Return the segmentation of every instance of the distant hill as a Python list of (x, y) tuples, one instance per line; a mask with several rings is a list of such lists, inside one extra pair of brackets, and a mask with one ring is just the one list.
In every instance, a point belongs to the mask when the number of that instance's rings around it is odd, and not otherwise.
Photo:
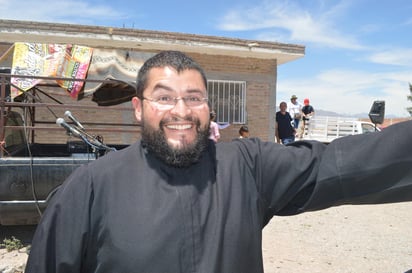
[(332, 117), (339, 116), (349, 116), (347, 115), (342, 115), (342, 114), (331, 111), (316, 109), (315, 111), (316, 115), (323, 116), (334, 116)]
[[(337, 117), (337, 116), (341, 117), (356, 118), (364, 121), (371, 122), (370, 118), (369, 117), (369, 113), (361, 113), (352, 115), (336, 113), (337, 112), (321, 110), (319, 109), (320, 110), (315, 110), (317, 116), (324, 116)], [(378, 126), (382, 129), (396, 123), (412, 119), (412, 117), (398, 117), (394, 115), (385, 115), (385, 118), (383, 124), (379, 124)]]
[[(323, 110), (319, 109), (315, 109), (315, 111), (316, 115), (321, 116), (339, 117), (348, 117), (363, 118), (367, 118), (368, 116), (368, 114), (364, 113), (365, 114), (360, 114), (352, 115), (339, 113), (331, 111)], [(279, 111), (279, 109), (275, 110), (278, 111)]]
[[(316, 109), (315, 110), (316, 115), (320, 116), (343, 117), (348, 117), (364, 119), (369, 119), (369, 113), (348, 114), (344, 114), (326, 110)], [(385, 115), (385, 119), (390, 119), (399, 118), (398, 116), (392, 115)], [(276, 107), (276, 111), (279, 111), (279, 109), (280, 108)]]
[[(322, 110), (318, 109), (320, 110), (316, 110), (316, 114), (320, 116), (336, 116), (351, 117), (365, 119), (369, 119), (369, 113), (362, 113), (354, 114), (348, 115), (350, 114), (344, 114), (338, 113), (331, 111)], [(393, 115), (385, 115), (385, 118), (398, 118), (397, 116)]]

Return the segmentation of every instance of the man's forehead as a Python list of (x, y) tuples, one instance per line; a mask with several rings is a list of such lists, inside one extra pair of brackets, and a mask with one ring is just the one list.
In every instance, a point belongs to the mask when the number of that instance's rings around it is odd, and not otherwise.
[(194, 69), (187, 69), (180, 71), (178, 71), (172, 67), (164, 66), (166, 67), (155, 67), (150, 70), (148, 74), (148, 86), (152, 85), (157, 86), (162, 81), (162, 86), (168, 84), (168, 82), (173, 83), (171, 82), (185, 85), (189, 88), (193, 88), (200, 89), (205, 91), (206, 87), (203, 80), (201, 73)]
[(179, 71), (173, 67), (169, 66), (164, 66), (160, 67), (154, 67), (150, 69), (148, 73), (150, 79), (150, 76), (160, 76), (158, 75), (164, 76), (168, 76), (173, 77), (177, 75), (179, 76), (180, 75), (189, 73), (193, 75), (191, 76), (198, 75), (201, 79), (202, 77), (202, 76), (200, 72), (195, 69), (184, 69)]

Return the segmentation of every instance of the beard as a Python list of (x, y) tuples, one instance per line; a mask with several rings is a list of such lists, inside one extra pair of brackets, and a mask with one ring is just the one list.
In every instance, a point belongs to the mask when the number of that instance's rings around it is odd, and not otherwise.
[(162, 120), (159, 125), (159, 129), (154, 129), (143, 122), (142, 126), (142, 133), (141, 131), (142, 138), (141, 143), (147, 150), (155, 155), (159, 159), (168, 165), (179, 168), (184, 168), (196, 163), (200, 160), (202, 153), (207, 147), (209, 140), (209, 125), (202, 129), (200, 126), (200, 121), (189, 119), (196, 124), (197, 135), (193, 143), (184, 145), (180, 148), (173, 148), (168, 143), (163, 129), (166, 122)]

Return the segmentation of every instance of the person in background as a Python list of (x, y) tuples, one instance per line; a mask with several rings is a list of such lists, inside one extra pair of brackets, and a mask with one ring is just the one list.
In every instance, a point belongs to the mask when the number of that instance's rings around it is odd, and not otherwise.
[(304, 105), (302, 108), (302, 123), (300, 127), (299, 128), (299, 138), (302, 139), (306, 129), (306, 127), (310, 118), (315, 114), (315, 111), (312, 105), (310, 105), (310, 102), (308, 98), (305, 98), (304, 101)]
[(293, 118), (293, 125), (296, 130), (299, 128), (299, 123), (301, 119), (302, 115), (302, 104), (297, 101), (298, 97), (296, 95), (292, 95), (290, 100), (290, 104), (288, 106), (287, 105), (290, 116)]
[(240, 127), (239, 132), (239, 138), (249, 138), (249, 130), (247, 126), (244, 125)]
[(141, 138), (126, 148), (112, 152), (76, 169), (57, 190), (48, 205), (34, 234), (25, 273), (88, 273), (121, 272), (170, 273), (184, 272), (245, 273), (260, 273), (264, 271), (262, 252), (262, 230), (274, 216), (285, 216), (325, 209), (332, 206), (412, 201), (412, 154), (409, 148), (412, 141), (412, 121), (395, 124), (380, 132), (339, 138), (327, 145), (314, 141), (300, 141), (285, 145), (253, 138), (248, 141), (230, 141), (217, 144), (209, 140), (210, 112), (207, 95), (207, 78), (199, 64), (182, 52), (174, 51), (163, 51), (146, 60), (138, 72), (135, 96), (132, 100), (135, 118), (141, 126)]
[(215, 121), (216, 117), (216, 115), (215, 111), (211, 111), (210, 114), (210, 128), (209, 139), (213, 140), (216, 144), (220, 138), (219, 126), (218, 125)]
[(290, 114), (286, 111), (287, 107), (287, 103), (285, 102), (281, 102), (279, 106), (279, 110), (276, 114), (276, 122), (275, 131), (276, 141), (277, 143), (281, 143), (285, 145), (294, 142), (295, 140), (296, 129), (292, 126), (293, 120)]

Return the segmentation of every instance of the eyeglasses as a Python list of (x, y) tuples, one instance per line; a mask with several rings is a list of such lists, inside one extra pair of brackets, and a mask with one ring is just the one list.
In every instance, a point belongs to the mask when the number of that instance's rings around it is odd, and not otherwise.
[(208, 101), (208, 99), (203, 97), (199, 95), (193, 95), (182, 97), (174, 97), (166, 95), (162, 95), (155, 98), (153, 98), (143, 97), (143, 99), (156, 103), (156, 104), (164, 109), (167, 108), (172, 108), (176, 105), (179, 100), (183, 100), (184, 103), (189, 107), (195, 107), (203, 105), (204, 103)]

